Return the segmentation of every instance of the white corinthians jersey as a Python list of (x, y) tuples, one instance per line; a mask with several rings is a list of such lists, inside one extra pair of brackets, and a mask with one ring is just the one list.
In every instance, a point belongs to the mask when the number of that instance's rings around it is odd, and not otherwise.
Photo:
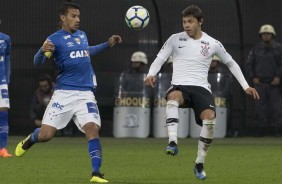
[[(186, 32), (180, 32), (182, 33), (173, 34), (166, 42), (158, 54), (156, 59), (153, 63), (149, 71), (148, 76), (155, 76), (160, 69), (160, 68), (170, 55), (172, 55), (173, 61), (173, 68), (172, 85), (185, 85), (200, 86), (205, 88), (210, 91), (210, 86), (207, 79), (209, 69), (213, 56), (216, 55), (221, 59), (222, 63), (226, 64), (245, 90), (249, 87), (243, 76), (243, 75), (237, 63), (234, 61), (229, 53), (227, 53), (225, 49), (221, 43), (203, 32), (201, 38), (197, 40), (189, 37)], [(235, 71), (239, 69), (239, 71)]]

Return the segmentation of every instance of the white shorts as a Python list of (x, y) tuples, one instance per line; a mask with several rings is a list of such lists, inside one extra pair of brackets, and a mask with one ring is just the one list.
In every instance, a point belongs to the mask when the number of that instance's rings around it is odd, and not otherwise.
[(61, 129), (67, 126), (67, 125), (72, 118), (77, 127), (83, 132), (84, 132), (82, 128), (86, 123), (92, 122), (101, 127), (101, 122), (98, 107), (93, 92), (89, 91), (65, 90), (55, 90), (55, 91), (46, 109), (43, 117), (42, 124), (48, 125), (56, 128), (57, 129)]
[(0, 108), (1, 108), (5, 107), (10, 108), (9, 98), (8, 91), (8, 85), (6, 84), (1, 84), (0, 87)]

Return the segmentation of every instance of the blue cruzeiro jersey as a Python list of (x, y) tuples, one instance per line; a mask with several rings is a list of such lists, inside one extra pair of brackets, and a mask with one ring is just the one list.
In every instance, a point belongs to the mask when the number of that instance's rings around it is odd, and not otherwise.
[[(93, 55), (103, 50), (108, 47), (108, 42), (95, 46), (89, 46), (86, 34), (82, 31), (78, 30), (72, 34), (62, 29), (49, 36), (47, 39), (50, 40), (54, 44), (55, 48), (53, 55), (55, 63), (59, 70), (59, 74), (56, 81), (56, 85), (55, 89), (72, 90), (93, 90), (96, 86), (96, 78), (91, 64), (90, 55)], [(41, 64), (45, 62), (46, 58), (44, 54), (41, 49), (40, 49), (35, 56), (34, 60), (34, 64)]]
[(0, 32), (0, 85), (3, 84), (9, 84), (10, 80), (10, 57), (11, 43), (10, 38), (9, 36), (5, 34)]

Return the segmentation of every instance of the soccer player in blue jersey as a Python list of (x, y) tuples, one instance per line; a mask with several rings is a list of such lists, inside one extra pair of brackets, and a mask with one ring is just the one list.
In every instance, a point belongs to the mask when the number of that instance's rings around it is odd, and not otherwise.
[(7, 158), (12, 156), (13, 155), (9, 154), (6, 148), (7, 144), (9, 126), (8, 125), (8, 109), (10, 108), (8, 92), (8, 85), (10, 81), (10, 57), (11, 43), (10, 38), (9, 36), (5, 34), (0, 32), (0, 157)]
[(89, 46), (86, 34), (82, 31), (78, 29), (80, 21), (80, 9), (78, 5), (67, 1), (60, 9), (59, 13), (62, 29), (49, 36), (37, 53), (34, 58), (34, 64), (37, 65), (43, 64), (46, 60), (46, 55), (49, 57), (52, 53), (54, 61), (59, 70), (59, 74), (57, 78), (54, 94), (46, 109), (42, 122), (41, 128), (38, 128), (25, 139), (18, 144), (15, 151), (16, 156), (23, 156), (34, 143), (41, 142), (45, 142), (50, 140), (54, 137), (56, 130), (64, 128), (72, 118), (80, 130), (85, 133), (88, 143), (88, 149), (92, 164), (92, 175), (90, 182), (104, 183), (108, 182), (100, 172), (102, 157), (102, 151), (99, 136), (99, 130), (101, 126), (100, 117), (96, 101), (93, 92), (96, 86), (95, 74), (91, 65), (90, 56), (95, 54), (109, 47), (111, 47), (121, 42), (121, 37), (117, 35), (111, 36), (107, 42), (94, 46)]

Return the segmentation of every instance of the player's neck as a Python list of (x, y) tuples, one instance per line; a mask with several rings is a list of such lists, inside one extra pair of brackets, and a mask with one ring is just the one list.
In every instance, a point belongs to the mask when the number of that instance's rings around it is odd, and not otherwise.
[(197, 40), (201, 38), (202, 36), (202, 31), (200, 30), (198, 31), (197, 31), (195, 35), (192, 37), (190, 38), (194, 38), (192, 39)]
[(76, 31), (74, 31), (64, 26), (62, 26), (62, 30), (63, 30), (72, 34)]

